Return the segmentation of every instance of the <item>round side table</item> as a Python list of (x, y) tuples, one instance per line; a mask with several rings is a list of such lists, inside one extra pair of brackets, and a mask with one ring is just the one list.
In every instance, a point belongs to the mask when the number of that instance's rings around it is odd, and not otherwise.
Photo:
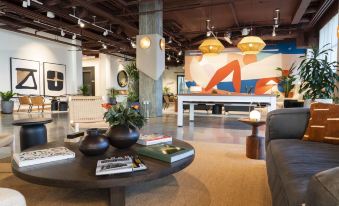
[(263, 120), (258, 121), (254, 121), (247, 118), (244, 119), (239, 119), (239, 121), (252, 126), (252, 134), (246, 138), (246, 155), (248, 158), (255, 159), (264, 159), (264, 137), (262, 137), (258, 136), (258, 127), (263, 125), (267, 122)]
[(12, 124), (16, 126), (21, 126), (20, 133), (20, 144), (21, 150), (24, 150), (30, 147), (47, 143), (47, 131), (45, 125), (46, 124), (52, 122), (52, 118), (31, 118), (33, 119), (28, 119), (14, 120)]

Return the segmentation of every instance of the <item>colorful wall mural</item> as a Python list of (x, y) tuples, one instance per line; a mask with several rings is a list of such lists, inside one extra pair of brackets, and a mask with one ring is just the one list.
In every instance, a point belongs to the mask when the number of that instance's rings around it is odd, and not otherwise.
[(295, 42), (288, 42), (275, 45), (267, 45), (263, 51), (256, 55), (244, 55), (240, 52), (231, 51), (227, 51), (218, 55), (211, 56), (207, 55), (191, 55), (185, 56), (185, 75), (186, 83), (188, 87), (197, 85), (202, 87), (204, 92), (208, 93), (214, 90), (219, 91), (224, 91), (240, 93), (250, 93), (261, 94), (270, 93), (273, 86), (268, 84), (272, 80), (278, 84), (278, 79), (281, 75), (281, 72), (276, 70), (277, 66), (287, 71), (293, 63), (298, 64), (300, 55), (305, 54), (305, 49), (297, 49)]

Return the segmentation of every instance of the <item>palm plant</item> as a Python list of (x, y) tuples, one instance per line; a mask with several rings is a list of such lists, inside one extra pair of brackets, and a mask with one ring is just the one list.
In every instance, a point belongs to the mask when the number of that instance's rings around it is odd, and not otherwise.
[(10, 99), (11, 99), (17, 94), (12, 92), (13, 91), (8, 91), (6, 92), (0, 92), (1, 100), (4, 101), (10, 101)]
[(295, 85), (296, 75), (293, 74), (293, 72), (295, 68), (295, 64), (293, 63), (288, 71), (287, 75), (282, 72), (285, 71), (281, 68), (279, 66), (276, 70), (280, 71), (282, 74), (280, 78), (279, 76), (279, 84), (283, 87), (284, 93), (285, 98), (288, 98), (289, 95), (292, 90), (294, 89)]
[(333, 69), (338, 67), (338, 61), (328, 62), (328, 56), (330, 52), (334, 52), (330, 49), (326, 49), (328, 44), (320, 49), (313, 47), (310, 51), (308, 55), (301, 56), (302, 60), (298, 68), (301, 84), (300, 88), (299, 93), (304, 93), (304, 98), (313, 100), (318, 99), (331, 99), (334, 93), (338, 88), (335, 82), (339, 81), (339, 77)]

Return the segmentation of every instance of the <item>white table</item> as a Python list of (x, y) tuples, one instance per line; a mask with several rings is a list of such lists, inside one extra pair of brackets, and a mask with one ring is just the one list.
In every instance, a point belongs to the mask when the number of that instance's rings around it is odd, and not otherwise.
[(258, 95), (238, 94), (240, 95), (232, 94), (228, 95), (198, 94), (188, 94), (186, 95), (178, 95), (178, 107), (177, 122), (177, 126), (179, 127), (183, 126), (183, 115), (184, 111), (183, 106), (184, 104), (188, 104), (190, 105), (189, 110), (189, 119), (190, 121), (194, 121), (194, 105), (198, 103), (227, 103), (231, 102), (252, 103), (267, 103), (268, 105), (268, 111), (271, 111), (276, 109), (276, 96), (272, 95)]

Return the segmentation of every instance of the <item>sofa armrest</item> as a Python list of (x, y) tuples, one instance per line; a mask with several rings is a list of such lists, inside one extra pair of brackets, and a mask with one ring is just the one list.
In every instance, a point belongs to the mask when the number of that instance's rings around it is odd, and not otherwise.
[(338, 206), (339, 204), (339, 167), (338, 167), (320, 172), (314, 175), (311, 179), (308, 186), (306, 196), (306, 205), (309, 206)]
[(269, 112), (267, 116), (266, 123), (266, 130), (265, 134), (266, 140), (266, 147), (270, 141), (274, 139), (301, 139), (303, 136), (308, 124), (310, 113), (308, 108), (289, 108), (287, 109), (280, 109)]

